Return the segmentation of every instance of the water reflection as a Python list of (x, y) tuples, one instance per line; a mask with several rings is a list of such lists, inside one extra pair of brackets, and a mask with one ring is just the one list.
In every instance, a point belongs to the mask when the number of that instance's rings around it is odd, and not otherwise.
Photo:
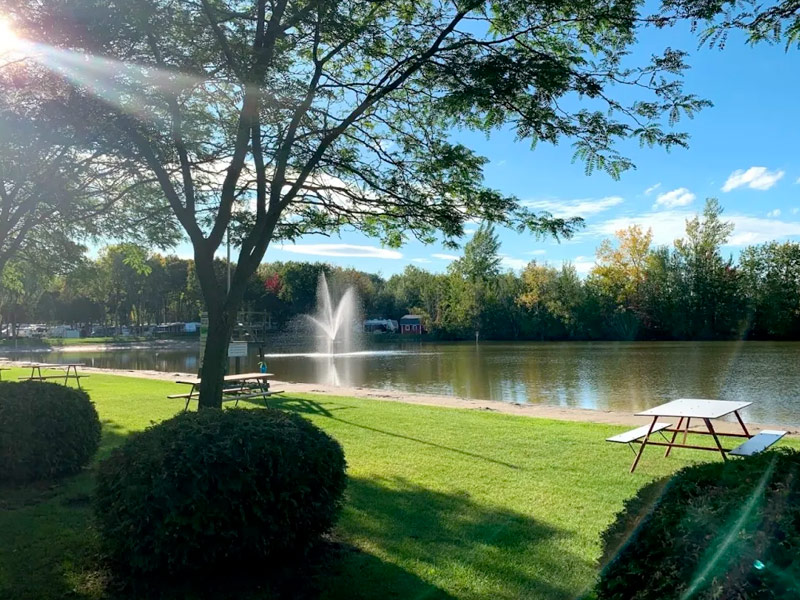
[[(380, 388), (518, 403), (542, 403), (559, 406), (635, 412), (677, 397), (704, 397), (755, 402), (747, 412), (749, 420), (800, 425), (800, 395), (797, 384), (800, 377), (800, 343), (733, 342), (682, 343), (493, 343), (381, 345), (374, 350), (337, 355), (303, 352), (302, 344), (293, 339), (291, 343), (277, 341), (262, 352), (269, 370), (282, 380), (343, 386)], [(79, 360), (96, 367), (130, 369), (153, 369), (171, 372), (197, 372), (198, 350), (192, 348), (179, 350), (128, 349), (97, 353), (75, 352), (47, 355), (47, 360)], [(262, 358), (258, 348), (252, 348), (241, 369), (256, 370)]]

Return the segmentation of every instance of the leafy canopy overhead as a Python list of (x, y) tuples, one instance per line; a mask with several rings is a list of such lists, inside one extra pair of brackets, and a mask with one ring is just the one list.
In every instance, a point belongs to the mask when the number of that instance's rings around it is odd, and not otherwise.
[[(293, 238), (308, 232), (331, 232), (350, 224), (395, 245), (412, 235), (429, 242), (440, 233), (448, 243), (457, 241), (466, 219), (479, 218), (541, 233), (569, 235), (580, 221), (530, 213), (513, 198), (483, 185), (482, 170), (487, 160), (451, 138), (455, 128), (468, 128), (488, 132), (506, 125), (533, 143), (570, 140), (587, 170), (602, 169), (616, 176), (633, 165), (615, 147), (617, 141), (634, 138), (647, 145), (684, 146), (687, 136), (671, 129), (677, 119), (708, 104), (681, 90), (684, 53), (669, 49), (642, 66), (628, 68), (627, 52), (642, 21), (638, 1), (388, 2), (258, 0), (134, 1), (65, 0), (59, 3), (1, 0), (26, 36), (53, 45), (41, 60), (71, 80), (85, 97), (85, 117), (103, 128), (108, 146), (124, 157), (140, 160), (143, 177), (155, 177), (194, 244), (206, 253), (218, 247), (232, 218), (243, 255), (260, 253), (272, 237)], [(97, 58), (81, 62), (70, 51), (91, 53)]]
[(141, 178), (123, 161), (105, 152), (91, 128), (73, 118), (71, 92), (64, 82), (41, 67), (6, 59), (0, 54), (0, 214), (0, 273), (9, 262), (15, 260), (41, 267), (43, 262), (52, 258), (50, 272), (60, 270), (83, 250), (76, 243), (84, 240), (114, 237), (148, 241), (161, 246), (173, 245), (177, 239), (177, 232), (169, 214), (157, 200), (153, 183)]
[(754, 0), (665, 0), (663, 4), (663, 23), (670, 23), (677, 19), (692, 18), (694, 27), (700, 30), (701, 43), (706, 43), (712, 46), (724, 47), (731, 31), (740, 30), (745, 33), (750, 44), (755, 44), (763, 42), (785, 45), (786, 50), (800, 48), (800, 0), (782, 0), (764, 3)]

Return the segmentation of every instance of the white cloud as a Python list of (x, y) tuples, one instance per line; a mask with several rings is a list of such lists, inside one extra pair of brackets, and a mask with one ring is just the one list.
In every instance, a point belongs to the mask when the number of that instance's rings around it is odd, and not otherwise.
[(644, 192), (645, 195), (649, 195), (656, 190), (662, 185), (660, 182), (657, 183), (647, 188)]
[(473, 235), (478, 231), (475, 229), (465, 229), (464, 231), (464, 235), (469, 236)]
[(739, 187), (746, 186), (752, 189), (763, 190), (767, 190), (772, 187), (784, 176), (785, 172), (781, 170), (770, 171), (765, 167), (751, 167), (746, 170), (737, 170), (732, 172), (723, 186), (721, 191), (728, 192)]
[(412, 258), (411, 260), (412, 262), (426, 264), (431, 262), (429, 259), (425, 258)]
[(442, 260), (446, 260), (449, 261), (458, 260), (460, 257), (456, 255), (440, 253), (435, 253), (431, 255), (434, 259), (435, 258)]
[(595, 260), (593, 258), (582, 256), (578, 256), (573, 261), (569, 261), (575, 268), (578, 273), (584, 275), (589, 273), (596, 264)]
[(400, 259), (404, 256), (399, 251), (378, 247), (357, 245), (328, 243), (330, 244), (300, 244), (280, 245), (279, 249), (290, 253), (306, 255), (334, 257), (353, 257), (387, 259)]
[(727, 245), (738, 246), (763, 243), (771, 241), (800, 236), (800, 222), (794, 221), (784, 221), (776, 219), (766, 219), (741, 215), (730, 217), (736, 228)]
[(508, 256), (503, 255), (501, 258), (502, 265), (508, 269), (517, 270), (523, 269), (527, 266), (530, 261), (525, 259), (515, 258)]
[[(649, 212), (638, 215), (619, 217), (607, 220), (587, 228), (580, 236), (592, 235), (603, 238), (613, 236), (615, 232), (633, 225), (639, 225), (646, 229), (650, 228), (653, 233), (653, 244), (658, 245), (670, 245), (676, 239), (684, 237), (686, 220), (696, 217), (694, 212), (685, 210), (668, 210), (657, 212)], [(735, 214), (724, 214), (723, 219), (734, 224), (735, 228), (727, 246), (740, 246), (762, 243), (778, 239), (785, 239), (791, 237), (800, 237), (800, 222)]]
[(525, 254), (536, 255), (544, 255), (548, 252), (547, 251), (543, 249), (539, 249), (531, 251), (530, 251)]
[(579, 275), (587, 275), (594, 267), (596, 263), (593, 258), (584, 256), (577, 256), (573, 259), (570, 259), (554, 261), (554, 266), (557, 268), (561, 268), (566, 265), (570, 265), (574, 267), (576, 271)]
[(778, 217), (781, 215), (781, 210), (776, 208), (777, 209), (772, 210), (767, 213), (767, 217), (773, 218)]
[(799, 211), (800, 213), (800, 208), (796, 207), (795, 207), (791, 209), (791, 213), (794, 214), (798, 214)]
[(654, 208), (662, 207), (671, 208), (686, 206), (692, 203), (696, 197), (695, 194), (691, 193), (687, 188), (681, 187), (658, 195), (655, 203)]
[(580, 217), (587, 217), (595, 215), (605, 211), (624, 202), (624, 198), (617, 196), (610, 196), (598, 199), (581, 199), (564, 201), (556, 200), (531, 200), (523, 202), (523, 206), (536, 210), (547, 211), (557, 218)]

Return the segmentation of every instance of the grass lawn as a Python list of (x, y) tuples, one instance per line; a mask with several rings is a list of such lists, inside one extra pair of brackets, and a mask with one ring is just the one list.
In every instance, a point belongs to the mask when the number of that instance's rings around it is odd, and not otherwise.
[[(315, 587), (326, 600), (362, 598), (467, 599), (575, 598), (593, 584), (601, 551), (600, 534), (638, 488), (695, 460), (713, 457), (677, 450), (666, 461), (655, 448), (647, 453), (634, 476), (628, 473), (632, 455), (625, 446), (607, 444), (602, 439), (624, 428), (342, 397), (298, 395), (270, 400), (271, 405), (303, 414), (336, 438), (345, 448), (350, 479), (345, 510), (334, 534), (340, 548), (315, 575)], [(0, 488), (0, 599), (113, 598), (98, 552), (91, 516), (92, 471), (58, 483), (22, 488)], [(177, 413), (184, 403), (164, 397), (180, 390), (169, 382), (91, 374), (86, 384), (105, 426), (100, 458), (130, 433)], [(248, 598), (269, 598), (267, 593), (250, 592)]]

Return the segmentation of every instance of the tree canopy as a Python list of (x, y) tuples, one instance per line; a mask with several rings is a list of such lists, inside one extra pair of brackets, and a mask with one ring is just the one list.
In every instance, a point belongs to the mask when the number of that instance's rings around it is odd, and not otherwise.
[(138, 179), (122, 161), (106, 153), (97, 142), (90, 126), (75, 119), (71, 89), (43, 67), (0, 55), (0, 224), (0, 273), (12, 258), (40, 265), (44, 254), (59, 258), (66, 263), (70, 256), (80, 255), (74, 244), (87, 239), (118, 238), (151, 242), (158, 246), (169, 246), (177, 241), (177, 231), (169, 213), (153, 194), (152, 184)]

